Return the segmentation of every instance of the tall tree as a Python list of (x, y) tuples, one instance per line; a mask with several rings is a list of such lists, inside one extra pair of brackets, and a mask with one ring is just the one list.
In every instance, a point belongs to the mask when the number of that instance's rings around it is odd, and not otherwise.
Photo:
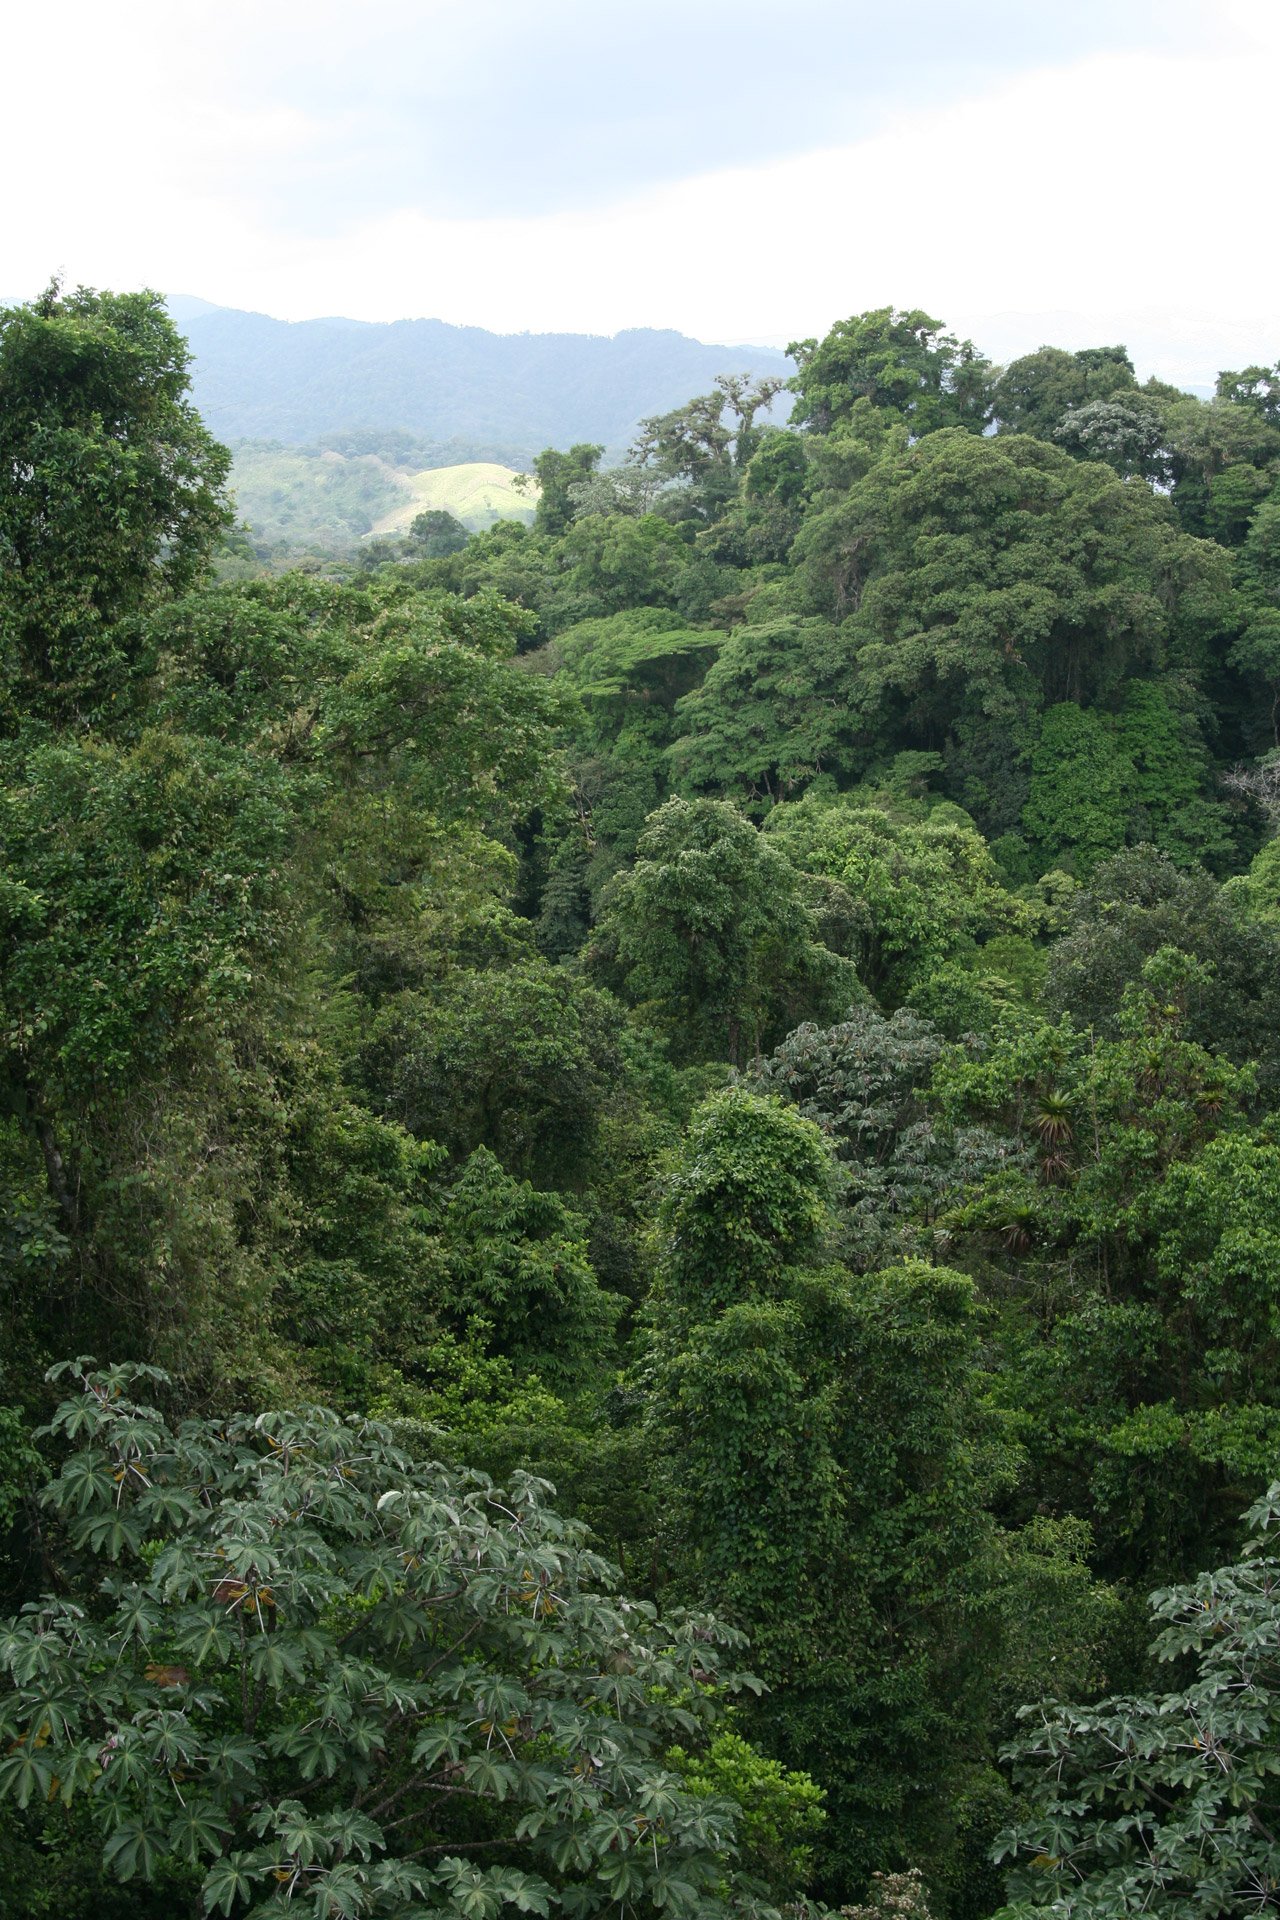
[(1167, 673), (1190, 688), (1217, 670), (1238, 614), (1229, 560), (1217, 547), (1181, 533), (1163, 501), (1141, 482), (1127, 483), (1103, 464), (1079, 462), (1057, 447), (1024, 435), (986, 438), (953, 428), (884, 458), (843, 493), (808, 513), (793, 553), (811, 605), (838, 618), (854, 661), (847, 698), (882, 753), (908, 748), (946, 752), (952, 793), (992, 833), (1020, 826), (1038, 710), (1061, 701), (1104, 705), (1136, 673)]
[[(698, 397), (667, 414), (644, 419), (629, 458), (639, 469), (651, 468), (665, 479), (681, 482), (686, 501), (707, 521), (715, 521), (736, 493), (739, 480), (762, 441), (762, 431), (755, 425), (758, 414), (769, 407), (785, 383), (778, 377), (755, 379), (746, 374), (717, 376), (712, 393)], [(672, 495), (672, 505), (678, 504), (682, 495)]]
[(179, 593), (197, 577), (232, 514), (224, 491), (231, 455), (211, 438), (188, 398), (190, 352), (153, 292), (123, 295), (82, 289), (64, 298), (56, 282), (33, 305), (0, 311), (0, 644), (9, 656), (8, 703), (82, 721), (114, 691), (125, 663), (119, 645), (106, 637), (116, 623), (158, 597)]
[(1073, 353), (1048, 346), (1014, 360), (999, 375), (994, 392), (994, 415), (1002, 432), (1029, 433), (1041, 438), (1051, 437), (1069, 410), (1136, 390), (1137, 381), (1127, 349), (1122, 346), (1095, 348)]
[(695, 1596), (710, 1595), (750, 1633), (757, 1669), (770, 1688), (749, 1723), (780, 1761), (812, 1770), (827, 1789), (830, 1821), (818, 1855), (818, 1889), (827, 1900), (855, 1897), (872, 1873), (909, 1856), (945, 1875), (967, 1745), (981, 1713), (982, 1676), (958, 1621), (986, 1541), (983, 1479), (991, 1475), (973, 1399), (977, 1353), (974, 1287), (963, 1275), (914, 1263), (859, 1279), (819, 1262), (834, 1172), (819, 1129), (779, 1102), (732, 1087), (698, 1111), (661, 1216), (665, 1251), (654, 1292), (653, 1416), (671, 1483), (668, 1516), (676, 1573)]
[(553, 448), (544, 449), (533, 462), (533, 473), (539, 489), (535, 523), (538, 531), (552, 537), (562, 534), (572, 520), (575, 508), (570, 489), (594, 474), (604, 450), (600, 444), (576, 443), (566, 453)]

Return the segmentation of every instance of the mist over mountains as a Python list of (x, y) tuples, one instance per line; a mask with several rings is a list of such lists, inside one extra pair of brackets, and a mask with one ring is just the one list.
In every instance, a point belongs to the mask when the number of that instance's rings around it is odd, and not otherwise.
[(350, 428), (398, 429), (431, 441), (513, 451), (592, 440), (614, 449), (626, 445), (639, 418), (671, 409), (709, 386), (717, 373), (789, 371), (790, 364), (776, 348), (708, 345), (670, 330), (632, 329), (612, 337), (581, 334), (499, 334), (429, 319), (374, 324), (338, 318), (290, 322), (176, 295), (168, 304), (194, 351), (193, 397), (210, 429), (223, 440), (266, 439), (301, 445)]

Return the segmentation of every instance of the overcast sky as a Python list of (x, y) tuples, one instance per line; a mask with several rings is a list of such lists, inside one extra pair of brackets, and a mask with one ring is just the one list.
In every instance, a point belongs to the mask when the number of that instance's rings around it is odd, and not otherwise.
[(0, 294), (29, 298), (55, 269), (87, 284), (156, 287), (290, 318), (431, 316), (509, 331), (672, 326), (706, 340), (784, 342), (824, 330), (837, 316), (886, 302), (927, 307), (1004, 356), (1040, 342), (1127, 339), (1144, 370), (1204, 383), (1220, 365), (1280, 356), (1280, 256), (1273, 225), (1279, 0), (643, 0), (379, 0), (378, 5), (328, 0), (48, 0), (8, 12), (5, 34), (6, 189), (0, 209)]

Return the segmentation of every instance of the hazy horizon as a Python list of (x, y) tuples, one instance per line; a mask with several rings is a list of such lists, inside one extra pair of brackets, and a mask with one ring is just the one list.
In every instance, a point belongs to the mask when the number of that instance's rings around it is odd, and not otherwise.
[(1047, 339), (1126, 341), (1147, 370), (1188, 385), (1210, 385), (1219, 366), (1276, 357), (1280, 344), (1280, 260), (1257, 240), (1257, 197), (1235, 184), (1269, 178), (1280, 11), (1268, 0), (1077, 0), (1032, 8), (1017, 0), (924, 0), (907, 14), (860, 0), (797, 0), (783, 20), (761, 0), (657, 0), (646, 10), (553, 0), (535, 16), (514, 0), (480, 0), (462, 16), (439, 0), (392, 0), (374, 17), (327, 0), (240, 0), (174, 14), (154, 0), (125, 0), (110, 13), (73, 1), (14, 18), (10, 49), (15, 68), (57, 74), (58, 140), (47, 140), (45, 91), (32, 87), (10, 102), (11, 143), (42, 158), (37, 176), (0, 212), (0, 281), (35, 292), (58, 269), (73, 283), (196, 289), (210, 303), (291, 320), (342, 315), (373, 322), (420, 314), (499, 333), (675, 330), (696, 341), (784, 346), (852, 312), (891, 303), (921, 306), (1004, 356)]
[[(1128, 348), (1141, 379), (1153, 375), (1194, 390), (1211, 391), (1217, 375), (1224, 367), (1274, 361), (1280, 354), (1280, 320), (1243, 318), (1230, 327), (1208, 315), (1190, 313), (1165, 318), (1154, 312), (1103, 315), (1062, 309), (1039, 312), (1010, 311), (952, 316), (936, 315), (953, 333), (971, 339), (999, 365), (1048, 343), (1073, 350), (1090, 344), (1123, 344)], [(351, 315), (332, 313), (298, 316), (289, 324), (316, 323), (389, 326), (420, 321), (461, 329), (470, 327), (505, 339), (552, 334), (611, 340), (630, 332), (671, 332), (706, 345), (781, 353), (799, 337), (795, 332), (766, 339), (733, 334), (711, 341), (676, 328), (625, 326), (606, 332), (583, 327), (545, 328), (503, 328), (453, 320), (442, 314), (400, 314), (381, 321), (367, 321)], [(178, 324), (209, 312), (262, 312), (211, 301), (197, 294), (166, 295), (166, 303)], [(285, 316), (262, 314), (276, 321)]]

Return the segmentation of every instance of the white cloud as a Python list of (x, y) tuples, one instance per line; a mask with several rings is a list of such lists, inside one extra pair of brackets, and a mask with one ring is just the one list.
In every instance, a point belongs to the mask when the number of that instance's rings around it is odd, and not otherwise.
[(338, 164), (333, 121), (251, 88), (227, 91), (237, 10), (190, 9), (185, 54), (194, 59), (216, 23), (221, 32), (213, 79), (173, 94), (172, 10), (142, 8), (155, 25), (131, 53), (127, 88), (112, 95), (123, 57), (109, 8), (75, 13), (82, 39), (54, 113), (39, 90), (19, 101), (11, 148), (30, 156), (22, 192), (6, 196), (0, 287), (30, 293), (55, 266), (93, 284), (153, 284), (294, 318), (330, 312), (377, 320), (424, 314), (501, 329), (614, 331), (631, 325), (672, 326), (706, 339), (781, 340), (823, 330), (836, 316), (891, 300), (924, 306), (950, 320), (993, 315), (1015, 347), (1034, 343), (1052, 315), (1116, 338), (1143, 334), (1146, 358), (1181, 380), (1212, 378), (1210, 362), (1280, 354), (1280, 262), (1269, 231), (1274, 55), (1280, 48), (1280, 15), (1272, 0), (1236, 0), (1219, 11), (1215, 53), (1113, 51), (1017, 75), (964, 100), (896, 116), (872, 137), (762, 164), (703, 173), (598, 207), (523, 217), (445, 219), (411, 202), (333, 221), (271, 211), (259, 184), (302, 163)]

